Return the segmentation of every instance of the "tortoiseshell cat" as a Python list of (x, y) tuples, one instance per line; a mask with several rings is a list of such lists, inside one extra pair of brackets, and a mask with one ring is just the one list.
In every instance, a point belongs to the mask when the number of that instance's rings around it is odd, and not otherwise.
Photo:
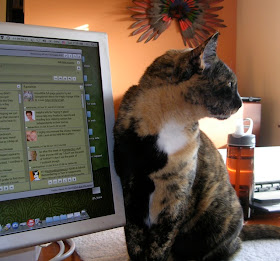
[(243, 226), (243, 213), (236, 195), (229, 181), (228, 174), (221, 156), (212, 143), (199, 128), (198, 120), (204, 117), (214, 117), (220, 119), (225, 119), (238, 110), (242, 104), (237, 88), (237, 80), (234, 74), (216, 55), (218, 32), (203, 44), (192, 50), (177, 51), (172, 50), (156, 59), (147, 69), (137, 86), (131, 87), (124, 96), (114, 129), (115, 145), (114, 153), (116, 170), (121, 179), (124, 194), (127, 222), (125, 229), (128, 250), (131, 260), (159, 261), (164, 260), (225, 260), (239, 249), (241, 240), (264, 238), (280, 238), (280, 228), (269, 226)]

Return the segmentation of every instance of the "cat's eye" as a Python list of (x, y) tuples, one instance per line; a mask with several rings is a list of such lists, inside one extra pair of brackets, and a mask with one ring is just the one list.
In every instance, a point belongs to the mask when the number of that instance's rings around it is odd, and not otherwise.
[(228, 87), (232, 88), (231, 87), (233, 86), (233, 82), (228, 82)]

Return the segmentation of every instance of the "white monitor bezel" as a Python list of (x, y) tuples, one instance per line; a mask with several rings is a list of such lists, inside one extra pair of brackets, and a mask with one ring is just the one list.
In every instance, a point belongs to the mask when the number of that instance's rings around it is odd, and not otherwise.
[(104, 107), (109, 156), (113, 195), (114, 197), (115, 214), (86, 220), (77, 222), (30, 231), (3, 236), (0, 237), (0, 252), (4, 252), (37, 245), (47, 242), (51, 242), (59, 240), (96, 232), (105, 230), (125, 225), (125, 216), (122, 192), (120, 180), (115, 171), (113, 160), (113, 137), (114, 115), (114, 108), (112, 92), (108, 42), (108, 37), (106, 33), (99, 32), (81, 31), (77, 30), (51, 27), (29, 25), (9, 23), (0, 23), (0, 34), (5, 34), (27, 36), (52, 38), (93, 42), (99, 42), (101, 75), (103, 90)]

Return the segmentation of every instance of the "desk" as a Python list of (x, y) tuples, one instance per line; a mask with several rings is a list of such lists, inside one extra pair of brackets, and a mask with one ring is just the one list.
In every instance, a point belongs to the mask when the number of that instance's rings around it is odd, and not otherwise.
[(250, 219), (245, 222), (247, 224), (264, 224), (275, 225), (280, 227), (280, 213), (274, 213), (256, 212), (258, 213), (254, 213)]
[[(267, 224), (280, 226), (280, 213), (269, 213), (257, 212), (259, 213), (255, 213), (251, 216), (253, 217), (247, 221), (246, 220), (246, 224)], [(47, 261), (51, 259), (53, 257), (59, 252), (59, 246), (55, 243), (53, 243), (53, 244), (47, 247), (42, 249), (40, 256), (38, 260), (39, 261)], [(81, 261), (79, 255), (75, 252), (74, 251), (73, 255), (66, 259), (64, 260), (69, 261)], [(67, 249), (68, 251), (69, 247), (66, 243), (66, 251)], [(106, 256), (106, 253), (103, 254)]]

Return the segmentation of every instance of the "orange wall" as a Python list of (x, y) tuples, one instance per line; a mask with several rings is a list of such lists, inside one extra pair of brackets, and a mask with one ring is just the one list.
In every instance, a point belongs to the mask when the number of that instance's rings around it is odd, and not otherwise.
[(267, 3), (261, 0), (238, 0), (238, 18), (237, 25), (238, 29), (237, 44), (237, 71), (240, 93), (245, 96), (261, 97), (262, 110), (261, 121), (261, 125), (260, 146), (280, 146), (280, 104), (279, 99), (280, 95), (279, 80), (280, 56), (279, 46), (280, 38), (280, 21), (277, 17), (279, 16), (280, 4), (280, 0), (269, 0)]
[[(129, 29), (134, 20), (130, 18), (132, 13), (126, 8), (133, 5), (131, 0), (105, 0), (101, 1), (83, 0), (79, 1), (73, 0), (50, 0), (46, 1), (40, 0), (25, 0), (25, 23), (29, 24), (69, 28), (73, 28), (85, 24), (89, 24), (90, 31), (100, 31), (108, 33), (113, 92), (115, 104), (115, 108), (117, 109), (121, 98), (126, 90), (133, 84), (137, 84), (146, 67), (158, 56), (170, 49), (183, 49), (184, 47), (177, 25), (174, 21), (168, 30), (161, 35), (156, 41), (152, 41), (146, 44), (142, 43), (137, 43), (138, 35), (133, 37), (128, 37), (133, 30)], [(237, 0), (227, 0), (222, 3), (224, 7), (219, 13), (220, 17), (225, 20), (227, 27), (220, 29), (221, 35), (219, 41), (218, 52), (220, 57), (235, 71), (236, 58), (236, 20)]]

